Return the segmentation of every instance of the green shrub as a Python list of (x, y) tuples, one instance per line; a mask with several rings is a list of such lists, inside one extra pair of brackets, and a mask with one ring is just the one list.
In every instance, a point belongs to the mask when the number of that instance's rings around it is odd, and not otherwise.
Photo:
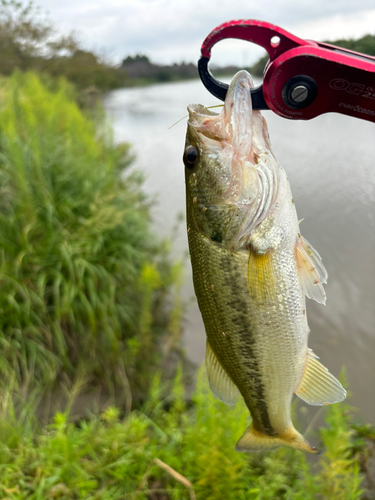
[(142, 412), (134, 411), (128, 418), (122, 419), (117, 408), (110, 407), (99, 417), (75, 425), (70, 422), (67, 413), (56, 413), (52, 425), (40, 430), (29, 414), (21, 424), (4, 405), (0, 405), (0, 490), (7, 499), (31, 499), (46, 500), (52, 498), (77, 499), (145, 499), (250, 500), (357, 500), (361, 494), (358, 455), (353, 452), (354, 435), (348, 416), (348, 407), (341, 403), (325, 409), (328, 427), (320, 432), (324, 455), (309, 459), (300, 451), (282, 448), (269, 452), (243, 454), (234, 451), (234, 445), (248, 423), (248, 411), (240, 401), (233, 410), (211, 396), (204, 374), (200, 374), (192, 408), (186, 407), (180, 372), (172, 389), (160, 386), (160, 377), (155, 378), (146, 404)]
[(122, 175), (131, 162), (128, 145), (114, 146), (110, 130), (102, 117), (96, 123), (84, 115), (74, 102), (72, 89), (63, 79), (52, 91), (33, 73), (15, 75), (1, 83), (0, 94), (0, 284), (0, 380), (6, 384), (13, 376), (26, 387), (37, 382), (47, 384), (55, 380), (56, 375), (74, 380), (78, 375), (106, 384), (109, 389), (119, 384), (130, 396), (129, 383), (134, 393), (144, 394), (153, 369), (160, 338), (168, 329), (173, 318), (175, 331), (176, 321), (170, 297), (175, 290), (177, 268), (168, 264), (168, 254), (150, 230), (149, 207), (140, 187), (139, 175)]

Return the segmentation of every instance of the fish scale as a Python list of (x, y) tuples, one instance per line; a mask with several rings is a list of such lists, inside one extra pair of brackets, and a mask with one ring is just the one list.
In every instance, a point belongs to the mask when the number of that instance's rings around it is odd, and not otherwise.
[[(238, 386), (249, 377), (257, 379), (261, 377), (255, 361), (256, 357), (252, 352), (252, 342), (253, 338), (248, 330), (249, 313), (246, 309), (246, 304), (241, 295), (246, 293), (246, 277), (241, 288), (241, 269), (247, 265), (247, 255), (234, 255), (227, 252), (217, 252), (210, 241), (193, 231), (189, 231), (189, 244), (192, 259), (196, 259), (198, 265), (193, 268), (195, 290), (202, 315), (205, 319), (206, 333), (214, 352), (228, 372), (232, 381)], [(254, 384), (246, 385), (246, 390), (242, 395), (249, 400), (250, 404), (255, 398), (262, 399), (262, 390), (260, 381), (254, 389)], [(241, 343), (247, 363), (243, 364), (242, 358), (238, 356)], [(236, 283), (236, 295), (233, 296), (232, 283)], [(223, 270), (222, 274), (217, 273), (218, 266)], [(239, 358), (237, 363), (232, 363), (235, 358)], [(229, 309), (230, 315), (226, 315)], [(210, 288), (213, 283), (214, 289)], [(255, 408), (254, 412), (258, 413)]]
[[(285, 401), (284, 397), (280, 400), (274, 396), (280, 393), (283, 397), (286, 390), (292, 395), (302, 376), (303, 370), (296, 374), (295, 359), (307, 350), (307, 336), (301, 338), (295, 318), (300, 318), (302, 328), (307, 329), (306, 320), (296, 314), (296, 301), (288, 298), (295, 293), (298, 272), (294, 269), (295, 277), (278, 281), (273, 302), (264, 306), (256, 303), (249, 294), (248, 277), (249, 251), (232, 252), (215, 243), (197, 231), (189, 231), (189, 244), (192, 262), (196, 263), (193, 268), (193, 275), (195, 291), (205, 324), (207, 337), (213, 350), (227, 373), (236, 386), (242, 388), (241, 393), (247, 405), (253, 407), (259, 421), (256, 422), (257, 429), (274, 433), (279, 429), (288, 427), (290, 420), (290, 401)], [(280, 256), (276, 253), (274, 267), (285, 271), (284, 260), (291, 261), (291, 255), (287, 256), (284, 251)], [(260, 401), (264, 400), (266, 393), (274, 397), (268, 398), (267, 409), (262, 405), (263, 411), (257, 411)], [(270, 425), (270, 414), (278, 416)], [(304, 299), (300, 293), (300, 307), (304, 306)], [(278, 377), (281, 367), (283, 375), (282, 383)], [(269, 285), (264, 282), (264, 289)], [(283, 297), (280, 303), (279, 296)]]
[(341, 385), (318, 360), (317, 356), (307, 348), (308, 332), (305, 296), (325, 303), (324, 283), (328, 277), (319, 255), (308, 242), (301, 237), (295, 207), (286, 173), (279, 165), (271, 149), (266, 123), (258, 111), (252, 112), (250, 92), (252, 82), (249, 73), (242, 71), (235, 76), (228, 90), (222, 114), (216, 115), (199, 105), (189, 105), (189, 118), (184, 157), (186, 172), (187, 227), (194, 287), (207, 334), (206, 366), (211, 389), (226, 404), (235, 404), (237, 396), (241, 394), (251, 414), (252, 422), (236, 445), (238, 451), (269, 449), (283, 445), (314, 453), (318, 450), (308, 443), (295, 429), (291, 420), (291, 403), (294, 392), (307, 403), (317, 405), (341, 401), (347, 395)]

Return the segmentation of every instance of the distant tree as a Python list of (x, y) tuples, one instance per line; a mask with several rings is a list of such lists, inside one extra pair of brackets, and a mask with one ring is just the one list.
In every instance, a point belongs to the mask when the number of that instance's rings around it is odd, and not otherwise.
[(42, 65), (43, 60), (57, 57), (63, 54), (70, 55), (76, 51), (78, 46), (76, 41), (72, 35), (64, 36), (56, 32), (50, 20), (43, 15), (40, 9), (34, 6), (30, 1), (26, 6), (15, 0), (0, 0), (0, 73), (7, 75), (13, 72), (15, 68), (24, 70)]
[(100, 61), (99, 57), (91, 52), (78, 49), (68, 56), (55, 57), (44, 61), (45, 65), (44, 70), (52, 76), (56, 77), (63, 75), (69, 80), (73, 82), (80, 88), (86, 88), (93, 86), (105, 90), (115, 88), (121, 84), (121, 74), (114, 68), (104, 62)]
[(174, 81), (172, 80), (175, 79), (175, 76), (170, 68), (163, 68), (157, 73), (156, 77), (157, 81), (164, 82)]
[(342, 47), (347, 49), (366, 54), (373, 56), (375, 56), (375, 35), (368, 34), (364, 36), (359, 39), (340, 39), (333, 42), (328, 41), (325, 43), (328, 43)]
[(124, 66), (129, 65), (140, 62), (150, 63), (149, 57), (145, 55), (139, 54), (135, 55), (137, 56), (128, 56), (123, 60), (123, 64)]
[(93, 53), (81, 49), (78, 42), (73, 34), (63, 35), (58, 32), (53, 25), (51, 20), (42, 13), (41, 9), (30, 2), (25, 5), (16, 0), (0, 0), (0, 74), (9, 75), (16, 69), (23, 71), (31, 69), (47, 73), (54, 77), (64, 76), (81, 88), (86, 88), (92, 86), (105, 90), (117, 87), (121, 85), (123, 77), (116, 69)]
[(264, 71), (265, 66), (269, 58), (268, 54), (266, 54), (266, 55), (259, 59), (250, 69), (250, 73), (254, 76), (262, 76)]

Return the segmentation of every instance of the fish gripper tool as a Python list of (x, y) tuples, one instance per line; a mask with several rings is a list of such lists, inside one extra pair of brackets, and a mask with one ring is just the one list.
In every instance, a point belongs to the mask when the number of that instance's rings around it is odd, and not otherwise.
[(265, 67), (262, 85), (251, 90), (253, 109), (264, 110), (268, 109), (285, 118), (307, 120), (328, 112), (335, 112), (375, 122), (375, 57), (328, 44), (299, 38), (279, 27), (266, 22), (254, 20), (238, 20), (224, 23), (213, 30), (205, 39), (201, 48), (201, 57), (198, 63), (198, 71), (203, 84), (215, 96), (224, 102), (228, 85), (217, 80), (208, 69), (212, 47), (221, 40), (229, 38), (245, 40), (261, 46), (268, 52), (269, 60)]

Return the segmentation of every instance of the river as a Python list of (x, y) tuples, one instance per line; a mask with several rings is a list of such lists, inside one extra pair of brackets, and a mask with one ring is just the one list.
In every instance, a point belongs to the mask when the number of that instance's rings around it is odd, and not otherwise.
[[(350, 403), (359, 408), (361, 416), (368, 422), (375, 423), (375, 124), (337, 114), (327, 114), (307, 122), (282, 119), (269, 111), (264, 113), (267, 122), (274, 151), (288, 175), (299, 218), (304, 220), (301, 225), (301, 233), (318, 250), (328, 271), (327, 303), (325, 307), (307, 299), (307, 311), (310, 329), (309, 346), (319, 355), (322, 362), (337, 376), (345, 365), (351, 396)], [(207, 106), (220, 103), (208, 93), (199, 80), (112, 91), (104, 98), (104, 106), (114, 126), (115, 140), (131, 142), (136, 159), (133, 167), (145, 172), (144, 190), (157, 200), (152, 212), (154, 228), (162, 236), (170, 236), (173, 230), (173, 255), (186, 259), (186, 284), (183, 297), (191, 299), (185, 325), (184, 340), (188, 358), (198, 364), (204, 359), (205, 343), (204, 328), (193, 292), (185, 226), (181, 216), (185, 214), (184, 170), (182, 159), (185, 138), (186, 118), (170, 129), (168, 128), (186, 115), (186, 106), (190, 103), (201, 103)]]

